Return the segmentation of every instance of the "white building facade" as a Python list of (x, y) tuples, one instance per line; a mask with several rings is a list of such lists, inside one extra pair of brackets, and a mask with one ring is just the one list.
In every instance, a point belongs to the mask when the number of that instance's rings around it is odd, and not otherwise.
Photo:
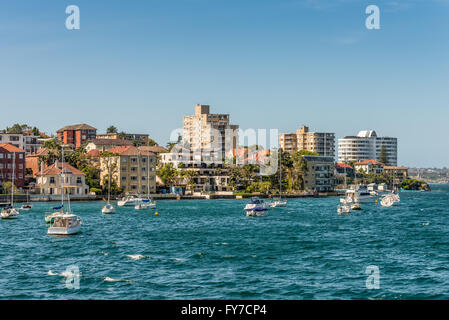
[(380, 161), (380, 156), (382, 152), (383, 146), (385, 149), (387, 161), (386, 165), (391, 165), (396, 166), (398, 161), (397, 156), (397, 138), (391, 137), (378, 137), (376, 132), (373, 130), (366, 130), (364, 131), (360, 131), (357, 136), (348, 136), (338, 140), (338, 161), (341, 162), (354, 161), (375, 160)]

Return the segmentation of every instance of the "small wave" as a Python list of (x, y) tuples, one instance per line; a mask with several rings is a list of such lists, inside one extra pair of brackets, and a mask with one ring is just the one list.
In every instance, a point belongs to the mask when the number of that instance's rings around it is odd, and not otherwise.
[(56, 276), (59, 274), (52, 271), (53, 270), (49, 270), (47, 273), (47, 275), (52, 276)]
[(171, 258), (169, 259), (177, 262), (182, 262), (186, 261), (186, 259), (180, 258)]
[(422, 223), (423, 226), (427, 226), (431, 223), (427, 222)]
[(125, 280), (127, 279), (121, 280), (123, 279), (117, 279), (109, 277), (105, 277), (104, 280), (104, 281), (109, 282), (125, 282), (130, 283), (133, 281), (129, 280)]
[(146, 257), (140, 254), (135, 254), (133, 255), (127, 255), (127, 257), (133, 260), (139, 260), (144, 258)]

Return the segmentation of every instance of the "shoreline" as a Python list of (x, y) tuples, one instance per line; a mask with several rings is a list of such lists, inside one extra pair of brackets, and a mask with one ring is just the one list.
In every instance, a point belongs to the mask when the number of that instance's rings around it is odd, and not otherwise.
[[(257, 197), (265, 199), (272, 199), (278, 197), (278, 195), (265, 195), (255, 194), (233, 195), (217, 195), (213, 194), (195, 195), (158, 194), (152, 194), (151, 198), (158, 201), (163, 200), (216, 200), (220, 199), (235, 200), (248, 199), (253, 197)], [(306, 198), (319, 198), (338, 197), (344, 195), (344, 192), (326, 192), (328, 193), (310, 194), (282, 195), (282, 197), (287, 199)], [(46, 202), (60, 202), (60, 196), (54, 195), (53, 196), (29, 195), (29, 202), (33, 203)], [(102, 195), (100, 196), (78, 197), (69, 198), (71, 202), (90, 202), (101, 201), (106, 197)], [(23, 203), (27, 202), (27, 195), (14, 195), (14, 202), (19, 203)], [(2, 195), (0, 198), (0, 206), (8, 204), (10, 199), (10, 195)], [(110, 199), (115, 202), (123, 197), (115, 197)]]

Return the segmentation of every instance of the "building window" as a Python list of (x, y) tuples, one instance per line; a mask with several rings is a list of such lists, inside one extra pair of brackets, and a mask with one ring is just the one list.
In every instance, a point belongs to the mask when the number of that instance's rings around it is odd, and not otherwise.
[(55, 182), (55, 178), (54, 177), (50, 177), (50, 184), (54, 184)]
[(77, 177), (77, 181), (76, 182), (77, 184), (81, 184), (82, 182), (81, 177)]

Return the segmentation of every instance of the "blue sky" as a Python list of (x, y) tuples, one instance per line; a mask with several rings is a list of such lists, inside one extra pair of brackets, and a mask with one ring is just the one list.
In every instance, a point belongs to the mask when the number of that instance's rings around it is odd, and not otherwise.
[[(428, 167), (449, 167), (449, 148), (447, 131), (449, 115), (449, 0), (302, 0), (206, 0), (60, 1), (3, 0), (0, 5), (0, 129), (15, 123), (28, 123), (50, 133), (65, 125), (84, 122), (96, 126), (102, 133), (111, 123), (125, 131), (149, 134), (161, 144), (167, 143), (171, 130), (182, 126), (182, 116), (192, 113), (195, 103), (210, 104), (212, 113), (231, 113), (231, 121), (243, 128), (277, 128), (282, 132), (292, 132), (304, 124), (313, 130), (335, 132), (337, 137), (355, 134), (362, 129), (374, 129), (380, 134), (399, 138), (399, 161), (401, 165)], [(65, 27), (65, 7), (72, 4), (78, 5), (81, 12), (81, 30), (68, 31)], [(365, 29), (365, 7), (371, 4), (379, 5), (381, 12), (381, 30)]]

